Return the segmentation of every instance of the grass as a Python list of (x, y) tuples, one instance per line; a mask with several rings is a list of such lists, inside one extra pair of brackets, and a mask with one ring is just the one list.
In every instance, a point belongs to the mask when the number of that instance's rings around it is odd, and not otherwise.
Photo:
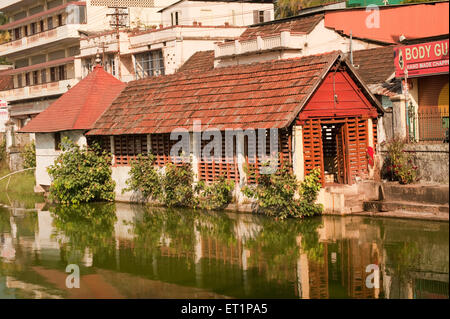
[[(35, 180), (34, 171), (32, 170), (19, 173), (12, 175), (8, 186), (8, 177), (0, 182), (0, 203), (10, 206), (15, 202), (20, 204), (16, 205), (17, 206), (28, 208), (34, 208), (36, 203), (44, 201), (44, 196), (34, 193)], [(5, 163), (1, 161), (0, 166), (0, 178), (10, 173), (11, 172)], [(8, 188), (6, 189), (7, 184)]]

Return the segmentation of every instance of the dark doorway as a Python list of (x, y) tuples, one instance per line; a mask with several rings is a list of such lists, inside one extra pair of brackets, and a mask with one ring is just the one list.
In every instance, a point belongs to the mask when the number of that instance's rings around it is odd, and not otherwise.
[(348, 178), (347, 149), (347, 141), (345, 132), (346, 128), (345, 123), (334, 122), (334, 123), (321, 124), (322, 132), (323, 162), (324, 178), (325, 184), (332, 184), (336, 183), (343, 184), (348, 183)]

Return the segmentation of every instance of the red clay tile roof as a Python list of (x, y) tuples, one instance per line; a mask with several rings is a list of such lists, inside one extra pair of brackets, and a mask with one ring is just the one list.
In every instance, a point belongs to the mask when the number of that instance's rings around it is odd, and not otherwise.
[(207, 51), (200, 51), (195, 53), (179, 68), (178, 72), (182, 72), (186, 71), (193, 72), (199, 72), (197, 71), (203, 72), (212, 70), (214, 67), (214, 50)]
[(262, 36), (262, 37), (271, 35), (278, 34), (283, 30), (288, 30), (292, 33), (296, 32), (301, 33), (309, 34), (314, 28), (324, 17), (324, 13), (314, 14), (315, 15), (302, 16), (294, 18), (287, 20), (275, 21), (253, 26), (248, 27), (242, 34), (239, 39), (243, 40), (255, 38), (258, 36)]
[(367, 12), (365, 8), (359, 8), (331, 11), (325, 12), (325, 26), (348, 35), (352, 32), (353, 37), (363, 39), (370, 39), (376, 41), (387, 43), (399, 43), (399, 38), (402, 34), (408, 39), (413, 39), (430, 37), (449, 33), (449, 1), (444, 2), (426, 3), (389, 6), (380, 6), (377, 11), (379, 14), (379, 27), (368, 27), (366, 22), (371, 15), (374, 16), (374, 11)]
[(169, 133), (176, 128), (182, 128), (191, 131), (194, 120), (201, 120), (202, 129), (215, 128), (220, 130), (242, 128), (283, 128), (290, 125), (317, 86), (336, 60), (343, 56), (340, 51), (292, 59), (219, 68), (206, 72), (182, 72), (172, 75), (156, 77), (130, 82), (111, 106), (99, 119), (87, 135), (107, 135)]
[(23, 128), (18, 132), (34, 133), (55, 132), (69, 130), (86, 130), (91, 128), (94, 123), (120, 93), (126, 85), (108, 73), (100, 66), (96, 66), (91, 73), (58, 99), (45, 110), (34, 118)]
[(393, 46), (389, 46), (385, 47), (382, 47), (364, 50), (353, 51), (353, 65), (357, 67), (359, 66), (358, 73), (367, 84), (384, 83), (395, 71)]

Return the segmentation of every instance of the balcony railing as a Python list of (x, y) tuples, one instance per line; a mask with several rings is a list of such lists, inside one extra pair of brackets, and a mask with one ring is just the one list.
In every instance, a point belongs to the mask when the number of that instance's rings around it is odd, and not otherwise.
[(277, 49), (293, 49), (298, 50), (302, 49), (304, 45), (305, 37), (303, 34), (292, 34), (288, 31), (281, 31), (280, 34), (263, 37), (258, 36), (253, 39), (241, 40), (237, 40), (233, 42), (229, 42), (217, 44), (215, 50), (215, 57), (222, 57), (234, 55), (239, 55), (253, 52)]
[(0, 98), (4, 99), (8, 101), (13, 101), (41, 97), (45, 96), (61, 94), (65, 93), (68, 89), (68, 84), (72, 87), (78, 82), (76, 79), (69, 79), (53, 82), (48, 82), (44, 84), (41, 84), (12, 89), (4, 91), (0, 91)]
[(194, 38), (215, 39), (219, 40), (236, 38), (240, 36), (244, 30), (244, 27), (221, 26), (194, 26), (184, 25), (182, 26), (176, 26), (153, 30), (134, 35), (130, 35), (130, 46), (132, 50), (137, 48), (154, 44), (161, 44), (166, 41), (171, 41), (177, 39), (187, 39)]
[(68, 24), (56, 28), (32, 35), (16, 40), (1, 44), (0, 47), (0, 56), (5, 56), (22, 51), (23, 50), (33, 48), (50, 43), (70, 38), (79, 38), (80, 36), (77, 30), (83, 25), (77, 24)]
[(20, 2), (24, 0), (2, 0), (0, 6), (0, 10), (8, 7), (12, 5), (20, 3)]

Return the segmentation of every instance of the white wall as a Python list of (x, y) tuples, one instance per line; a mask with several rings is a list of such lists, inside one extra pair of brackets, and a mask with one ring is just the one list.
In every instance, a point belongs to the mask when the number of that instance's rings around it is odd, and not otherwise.
[(273, 20), (274, 16), (274, 4), (249, 3), (203, 2), (197, 1), (184, 1), (166, 10), (162, 14), (162, 24), (165, 26), (171, 26), (171, 14), (176, 11), (180, 12), (179, 21), (178, 25), (191, 25), (195, 21), (199, 22), (206, 26), (212, 26), (223, 25), (228, 22), (231, 25), (242, 26), (254, 24), (253, 10), (270, 11), (270, 20)]
[[(55, 142), (54, 133), (35, 133), (36, 157), (36, 168), (35, 172), (36, 182), (37, 185), (42, 185), (49, 186), (51, 183), (51, 179), (47, 172), (47, 167), (54, 164), (55, 160), (62, 151), (55, 151)], [(86, 138), (83, 133), (85, 131), (66, 131), (61, 133), (61, 139), (66, 136), (80, 146), (86, 146)]]

